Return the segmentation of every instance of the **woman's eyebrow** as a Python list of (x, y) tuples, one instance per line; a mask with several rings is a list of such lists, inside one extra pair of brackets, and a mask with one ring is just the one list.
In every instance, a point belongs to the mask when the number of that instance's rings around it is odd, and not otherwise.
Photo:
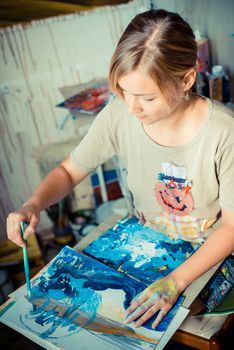
[[(150, 93), (136, 94), (132, 94), (131, 92), (132, 95), (137, 96), (145, 96), (154, 95), (158, 93), (155, 91)], [(122, 91), (129, 92), (123, 88), (119, 85), (119, 86)]]

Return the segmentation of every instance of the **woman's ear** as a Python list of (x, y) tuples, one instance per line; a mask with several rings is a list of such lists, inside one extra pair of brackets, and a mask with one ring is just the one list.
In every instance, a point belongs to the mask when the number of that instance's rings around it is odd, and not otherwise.
[(191, 68), (185, 75), (183, 79), (182, 86), (184, 92), (189, 91), (193, 85), (195, 83), (197, 74), (195, 68)]

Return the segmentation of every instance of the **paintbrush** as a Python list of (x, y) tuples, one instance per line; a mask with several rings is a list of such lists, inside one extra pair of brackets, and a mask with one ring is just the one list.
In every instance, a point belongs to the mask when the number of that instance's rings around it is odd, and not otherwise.
[(31, 289), (30, 280), (29, 263), (27, 247), (27, 242), (24, 238), (24, 234), (25, 230), (28, 225), (27, 222), (21, 221), (20, 224), (21, 235), (23, 240), (25, 244), (25, 245), (23, 248), (23, 256), (24, 264), (25, 278), (26, 280), (27, 294), (29, 300), (31, 297)]

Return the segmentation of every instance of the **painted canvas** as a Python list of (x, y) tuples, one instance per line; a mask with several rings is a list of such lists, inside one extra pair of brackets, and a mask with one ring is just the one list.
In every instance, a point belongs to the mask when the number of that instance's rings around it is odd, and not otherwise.
[(96, 114), (106, 105), (113, 95), (110, 90), (107, 82), (96, 82), (82, 91), (69, 98), (57, 105), (57, 107), (60, 107), (68, 109), (72, 111), (76, 111), (82, 114), (87, 114), (91, 115)]
[(59, 316), (55, 317), (41, 310), (33, 311), (32, 306), (25, 298), (15, 300), (11, 300), (10, 304), (0, 311), (0, 321), (27, 337), (31, 340), (43, 347), (50, 350), (57, 349), (77, 350), (80, 344), (82, 350), (89, 350), (93, 349), (98, 350), (125, 350), (126, 348), (130, 350), (151, 350), (155, 348), (154, 344), (137, 339), (116, 334), (107, 334), (94, 331), (79, 327), (73, 327), (60, 318)]
[(151, 320), (141, 327), (135, 328), (134, 324), (125, 324), (124, 314), (132, 299), (147, 286), (144, 283), (128, 276), (102, 263), (84, 255), (66, 246), (58, 255), (32, 282), (32, 297), (28, 300), (25, 287), (13, 294), (10, 301), (0, 313), (0, 321), (8, 325), (48, 349), (62, 348), (71, 350), (77, 348), (77, 342), (82, 341), (82, 349), (105, 349), (105, 345), (109, 349), (119, 349), (128, 347), (128, 349), (153, 349), (159, 341), (177, 310), (178, 306), (173, 311), (165, 324), (155, 330), (151, 328)]
[(199, 245), (179, 239), (172, 239), (156, 231), (149, 227), (143, 226), (135, 216), (118, 221), (116, 225), (111, 228), (95, 240), (84, 249), (84, 253), (116, 269), (121, 271), (130, 276), (148, 285), (158, 279), (167, 275), (182, 263), (199, 248)]

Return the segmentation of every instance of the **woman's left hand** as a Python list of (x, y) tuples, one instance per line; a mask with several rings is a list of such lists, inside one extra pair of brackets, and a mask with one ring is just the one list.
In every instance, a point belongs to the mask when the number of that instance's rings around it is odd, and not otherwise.
[(166, 315), (178, 298), (179, 294), (183, 291), (179, 287), (176, 281), (170, 276), (165, 277), (156, 281), (149, 286), (142, 292), (137, 295), (131, 303), (130, 307), (126, 311), (126, 323), (130, 323), (136, 319), (139, 318), (135, 323), (135, 327), (139, 327), (160, 310), (160, 311), (152, 325), (152, 328), (156, 328), (163, 318)]

